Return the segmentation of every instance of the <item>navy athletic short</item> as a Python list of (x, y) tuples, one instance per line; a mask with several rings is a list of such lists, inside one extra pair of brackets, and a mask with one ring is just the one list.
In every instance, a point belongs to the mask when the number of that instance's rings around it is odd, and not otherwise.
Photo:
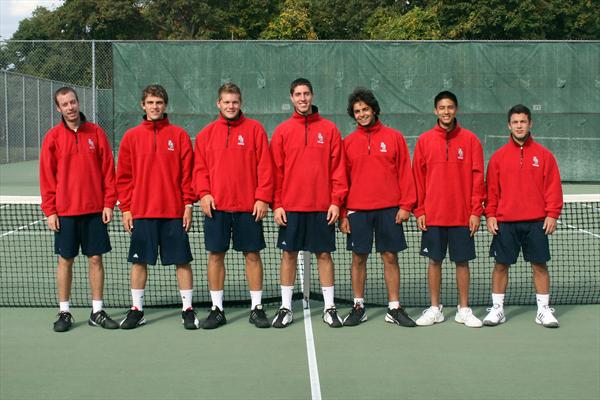
[(146, 219), (134, 219), (129, 252), (128, 261), (134, 263), (156, 265), (158, 251), (160, 247), (160, 256), (162, 265), (181, 265), (190, 263), (193, 259), (190, 248), (188, 235), (183, 228), (183, 223), (181, 218), (174, 219), (162, 218), (150, 218)]
[(327, 225), (327, 212), (286, 212), (287, 220), (287, 226), (279, 228), (278, 238), (277, 242), (280, 249), (287, 251), (296, 251), (305, 250), (315, 253), (328, 252), (332, 252), (336, 250), (335, 235), (335, 224)]
[(211, 218), (205, 216), (204, 221), (204, 239), (206, 250), (212, 252), (225, 252), (229, 249), (232, 238), (234, 250), (244, 252), (258, 252), (266, 247), (263, 231), (262, 221), (256, 222), (254, 216), (249, 212), (227, 212), (214, 210)]
[(75, 216), (59, 216), (60, 231), (54, 233), (55, 243), (55, 253), (66, 259), (74, 258), (78, 255), (80, 246), (82, 254), (89, 256), (101, 255), (110, 251), (111, 247), (107, 229), (107, 225), (102, 222), (102, 213), (95, 213)]
[(350, 212), (348, 216), (350, 224), (351, 232), (347, 238), (347, 249), (358, 254), (367, 254), (371, 253), (373, 245), (373, 233), (375, 236), (376, 252), (391, 252), (396, 253), (406, 249), (407, 245), (402, 224), (396, 224), (395, 219), (399, 208), (396, 207), (382, 209)]
[(495, 261), (500, 264), (510, 265), (516, 263), (522, 247), (525, 261), (540, 264), (544, 264), (550, 260), (549, 240), (544, 231), (543, 225), (544, 221), (527, 221), (523, 222), (498, 222), (498, 233), (493, 238), (490, 248), (490, 256), (495, 258)]
[(420, 254), (436, 261), (440, 262), (445, 259), (447, 251), (449, 251), (450, 261), (458, 263), (466, 262), (476, 258), (475, 250), (474, 237), (470, 237), (470, 232), (468, 227), (427, 226), (427, 231), (422, 232), (421, 248)]

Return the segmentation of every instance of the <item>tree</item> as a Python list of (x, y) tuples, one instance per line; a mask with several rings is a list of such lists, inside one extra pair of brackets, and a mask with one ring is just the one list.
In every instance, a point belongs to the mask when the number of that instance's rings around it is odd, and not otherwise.
[(270, 22), (268, 26), (261, 34), (261, 39), (294, 40), (317, 40), (317, 35), (309, 17), (308, 2), (301, 0), (286, 0), (282, 11), (274, 20)]
[(378, 9), (370, 18), (367, 24), (367, 30), (370, 39), (377, 40), (437, 40), (441, 39), (441, 28), (435, 10), (430, 8), (426, 9), (415, 7), (404, 14), (400, 14), (391, 13), (386, 9)]

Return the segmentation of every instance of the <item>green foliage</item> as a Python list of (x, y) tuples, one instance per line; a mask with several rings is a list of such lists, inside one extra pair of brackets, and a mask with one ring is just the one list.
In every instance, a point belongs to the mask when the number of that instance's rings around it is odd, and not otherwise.
[(270, 22), (268, 26), (261, 34), (261, 39), (294, 40), (315, 40), (318, 38), (309, 16), (308, 2), (300, 0), (286, 0), (282, 11), (274, 20)]
[(433, 9), (422, 9), (419, 7), (415, 7), (404, 14), (395, 14), (386, 9), (378, 9), (369, 19), (367, 26), (367, 30), (370, 39), (379, 40), (437, 40), (441, 39), (441, 28), (436, 14)]

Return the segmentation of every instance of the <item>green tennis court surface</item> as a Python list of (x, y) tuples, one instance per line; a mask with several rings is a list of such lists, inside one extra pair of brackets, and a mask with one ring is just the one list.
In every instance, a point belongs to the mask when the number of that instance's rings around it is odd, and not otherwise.
[[(356, 328), (331, 329), (321, 322), (322, 303), (312, 301), (311, 320), (317, 376), (311, 379), (307, 348), (307, 335), (300, 302), (294, 304), (295, 323), (285, 329), (256, 329), (247, 322), (248, 310), (239, 307), (226, 309), (228, 324), (216, 330), (186, 331), (180, 326), (180, 309), (146, 309), (147, 325), (133, 331), (108, 331), (87, 326), (88, 308), (74, 309), (75, 327), (65, 334), (53, 333), (54, 309), (0, 308), (0, 396), (3, 400), (34, 399), (316, 399), (599, 399), (600, 392), (600, 305), (559, 306), (555, 312), (562, 326), (558, 329), (542, 328), (533, 322), (535, 306), (507, 306), (507, 323), (493, 328), (470, 329), (453, 322), (454, 310), (446, 309), (446, 322), (431, 327), (403, 328), (383, 322), (385, 308), (368, 308), (369, 320)], [(114, 317), (123, 315), (125, 309), (110, 310)], [(474, 313), (482, 317), (486, 309), (477, 306)], [(417, 316), (421, 309), (409, 308), (410, 315)], [(267, 314), (272, 315), (276, 309), (270, 307)]]

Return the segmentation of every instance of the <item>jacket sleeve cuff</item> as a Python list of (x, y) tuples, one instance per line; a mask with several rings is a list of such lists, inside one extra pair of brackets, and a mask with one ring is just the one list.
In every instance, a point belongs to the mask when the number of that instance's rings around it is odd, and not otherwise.
[(550, 218), (558, 219), (560, 214), (560, 213), (552, 211), (553, 212), (547, 212), (547, 217), (552, 217)]

